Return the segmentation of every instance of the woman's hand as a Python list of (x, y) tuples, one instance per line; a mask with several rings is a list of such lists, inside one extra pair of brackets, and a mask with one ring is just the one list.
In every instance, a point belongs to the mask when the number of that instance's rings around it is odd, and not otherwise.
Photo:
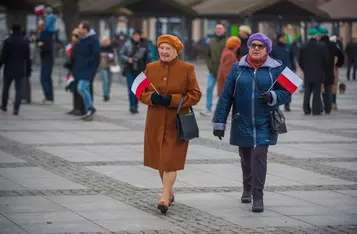
[(268, 92), (264, 92), (260, 94), (258, 98), (260, 102), (261, 103), (263, 104), (272, 103), (273, 99), (272, 93), (269, 90)]
[(219, 138), (221, 141), (224, 136), (225, 132), (224, 130), (214, 130), (213, 133), (214, 136)]
[(151, 95), (151, 100), (154, 105), (161, 105), (167, 107), (170, 105), (171, 99), (171, 95), (167, 96), (162, 96), (162, 95), (155, 92)]

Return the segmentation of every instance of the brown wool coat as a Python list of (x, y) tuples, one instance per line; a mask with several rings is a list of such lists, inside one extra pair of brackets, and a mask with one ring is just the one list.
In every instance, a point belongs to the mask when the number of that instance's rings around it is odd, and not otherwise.
[(217, 93), (218, 97), (220, 97), (222, 92), (227, 78), (230, 72), (232, 66), (237, 60), (236, 54), (231, 50), (227, 48), (226, 47), (222, 53), (220, 65), (217, 78)]
[(172, 95), (172, 99), (169, 107), (157, 106), (151, 102), (151, 95), (154, 91), (151, 85), (145, 89), (141, 95), (140, 101), (148, 106), (146, 120), (144, 143), (144, 165), (158, 170), (161, 172), (183, 170), (185, 163), (188, 146), (188, 142), (184, 141), (179, 141), (176, 126), (176, 112), (181, 98), (185, 95), (183, 104), (180, 113), (189, 113), (189, 106), (194, 106), (199, 102), (202, 95), (197, 80), (193, 65), (177, 59), (165, 65), (158, 61), (150, 63), (146, 66), (145, 74), (161, 95)]

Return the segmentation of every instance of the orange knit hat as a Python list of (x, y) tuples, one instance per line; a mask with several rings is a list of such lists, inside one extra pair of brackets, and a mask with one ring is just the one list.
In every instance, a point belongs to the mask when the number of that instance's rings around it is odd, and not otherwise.
[(230, 37), (229, 37), (226, 43), (226, 47), (229, 49), (232, 49), (236, 47), (240, 47), (241, 43), (240, 37), (239, 39), (237, 36), (232, 36)]
[(174, 47), (179, 55), (182, 51), (184, 47), (182, 43), (178, 37), (168, 34), (162, 34), (158, 39), (157, 44), (158, 48), (162, 43), (167, 43)]

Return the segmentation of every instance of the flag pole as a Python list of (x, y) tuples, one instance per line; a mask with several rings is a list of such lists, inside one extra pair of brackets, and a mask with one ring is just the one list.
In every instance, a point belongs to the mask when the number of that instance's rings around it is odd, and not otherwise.
[(271, 91), (271, 90), (277, 81), (277, 78), (270, 87), (267, 92)]
[(151, 82), (150, 84), (157, 94), (159, 94), (159, 93), (155, 87)]

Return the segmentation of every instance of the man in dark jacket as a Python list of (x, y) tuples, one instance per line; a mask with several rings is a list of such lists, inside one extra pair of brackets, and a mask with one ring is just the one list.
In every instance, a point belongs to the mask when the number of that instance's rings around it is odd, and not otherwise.
[(135, 30), (130, 40), (126, 41), (120, 51), (120, 59), (124, 64), (124, 70), (123, 72), (126, 77), (127, 81), (128, 92), (129, 98), (130, 111), (133, 115), (138, 113), (138, 100), (131, 90), (131, 87), (135, 79), (141, 72), (145, 70), (147, 64), (150, 60), (150, 50), (146, 41), (141, 35), (141, 30)]
[(203, 116), (210, 117), (212, 116), (212, 109), (213, 93), (217, 80), (217, 76), (220, 64), (221, 57), (222, 53), (226, 46), (226, 33), (224, 25), (221, 23), (217, 23), (215, 27), (215, 36), (211, 38), (209, 43), (207, 64), (209, 72), (208, 77), (206, 96), (206, 111), (199, 113)]
[[(321, 85), (325, 80), (326, 76), (325, 76), (327, 69), (329, 65), (329, 55), (327, 47), (322, 43), (318, 42), (317, 38), (318, 36), (318, 32), (316, 28), (309, 29), (309, 36), (310, 40), (306, 45), (302, 47), (300, 54), (299, 60), (299, 65), (304, 73), (304, 83), (305, 87), (304, 94), (303, 108), (305, 115), (310, 115), (312, 110), (312, 115), (321, 115), (322, 111), (321, 92)], [(312, 109), (310, 108), (310, 102), (311, 94), (313, 94)]]
[(18, 115), (19, 110), (21, 101), (23, 85), (23, 79), (29, 77), (31, 73), (31, 65), (29, 44), (27, 40), (23, 36), (21, 33), (21, 26), (15, 23), (12, 27), (12, 35), (4, 41), (3, 46), (0, 57), (0, 69), (3, 64), (4, 66), (4, 80), (2, 96), (2, 105), (1, 109), (6, 112), (8, 103), (9, 91), (12, 81), (15, 80), (15, 84), (16, 94), (13, 112), (14, 115)]
[[(334, 72), (335, 66), (336, 64), (336, 67), (340, 67), (343, 65), (344, 61), (344, 56), (342, 52), (338, 47), (336, 43), (331, 42), (328, 35), (328, 29), (322, 26), (319, 30), (321, 37), (320, 41), (323, 42), (328, 49), (329, 53), (329, 55), (328, 60), (329, 58), (327, 70), (325, 74), (325, 81), (323, 82), (324, 88), (323, 99), (324, 105), (324, 109), (326, 114), (330, 114), (332, 107), (332, 90), (334, 83), (335, 76)], [(337, 62), (335, 64), (335, 57), (337, 58)]]
[(39, 42), (40, 47), (41, 69), (40, 79), (44, 95), (44, 97), (41, 103), (44, 104), (52, 104), (54, 100), (53, 88), (52, 73), (54, 62), (54, 48), (55, 38), (53, 34), (44, 34), (41, 42)]
[(247, 43), (248, 39), (252, 33), (251, 28), (247, 25), (241, 25), (239, 28), (239, 37), (241, 41), (241, 46), (237, 51), (237, 56), (238, 60), (244, 56), (248, 54), (249, 50)]
[(93, 120), (94, 115), (96, 111), (92, 101), (92, 96), (90, 91), (92, 83), (97, 71), (99, 65), (100, 59), (100, 44), (95, 32), (88, 23), (83, 22), (79, 24), (78, 31), (81, 37), (75, 49), (75, 58), (73, 73), (74, 76), (78, 81), (77, 89), (79, 94), (82, 96), (85, 108), (86, 115), (81, 119), (88, 121)]
[[(271, 53), (271, 57), (282, 62), (282, 64), (283, 64), (294, 72), (296, 72), (296, 68), (295, 59), (292, 48), (289, 44), (286, 43), (286, 36), (284, 33), (280, 33), (277, 37), (277, 44), (273, 46), (272, 52)], [(290, 106), (290, 101), (289, 103), (284, 105), (286, 111), (291, 111)]]
[(347, 80), (350, 80), (350, 77), (351, 67), (353, 71), (353, 75), (352, 76), (354, 81), (356, 81), (357, 60), (357, 38), (353, 36), (352, 40), (347, 46), (345, 50), (346, 53), (348, 58), (347, 78)]

